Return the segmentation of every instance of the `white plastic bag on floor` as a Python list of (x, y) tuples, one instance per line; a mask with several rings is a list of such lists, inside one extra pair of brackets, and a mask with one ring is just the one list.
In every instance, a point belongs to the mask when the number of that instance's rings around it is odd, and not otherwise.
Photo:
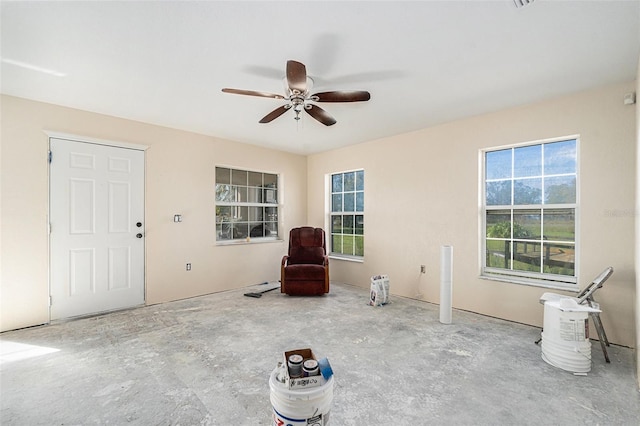
[(373, 306), (380, 306), (389, 303), (389, 277), (386, 275), (377, 275), (371, 277), (371, 289), (369, 305)]

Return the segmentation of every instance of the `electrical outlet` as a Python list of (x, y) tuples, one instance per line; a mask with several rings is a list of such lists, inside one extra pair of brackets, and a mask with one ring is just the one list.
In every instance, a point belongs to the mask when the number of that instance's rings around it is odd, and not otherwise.
[(420, 269), (421, 274), (425, 274), (426, 272), (426, 265), (422, 265), (421, 264)]
[(191, 263), (187, 263), (186, 266), (186, 271), (191, 271)]

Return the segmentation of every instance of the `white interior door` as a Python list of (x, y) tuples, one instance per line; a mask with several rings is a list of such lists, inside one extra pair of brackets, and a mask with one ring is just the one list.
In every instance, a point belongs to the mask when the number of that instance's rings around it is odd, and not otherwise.
[(136, 306), (144, 303), (144, 151), (51, 138), (50, 191), (50, 272), (51, 320), (60, 319)]

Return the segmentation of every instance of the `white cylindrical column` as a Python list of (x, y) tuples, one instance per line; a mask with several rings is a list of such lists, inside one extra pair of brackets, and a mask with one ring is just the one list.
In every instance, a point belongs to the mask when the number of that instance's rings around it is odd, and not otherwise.
[(452, 290), (453, 268), (453, 246), (441, 246), (441, 253), (440, 302), (440, 322), (444, 324), (450, 324), (452, 321)]

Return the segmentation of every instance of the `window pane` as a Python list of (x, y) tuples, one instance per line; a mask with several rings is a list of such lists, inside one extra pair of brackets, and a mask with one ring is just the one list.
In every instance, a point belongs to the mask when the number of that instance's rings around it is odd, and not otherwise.
[(265, 228), (263, 223), (256, 223), (254, 222), (249, 224), (250, 231), (249, 236), (252, 238), (257, 238), (264, 237), (264, 232)]
[(230, 206), (217, 206), (216, 209), (216, 222), (228, 222), (231, 220), (232, 212), (232, 207)]
[(511, 190), (512, 180), (506, 180), (502, 181), (488, 182), (486, 184), (486, 205), (511, 205)]
[(246, 186), (248, 181), (248, 172), (246, 171), (232, 169), (232, 179), (231, 184), (236, 185)]
[[(216, 205), (216, 240), (243, 239), (249, 236), (259, 238), (267, 236), (277, 236), (278, 229), (277, 184), (278, 175), (220, 167), (216, 167), (216, 202), (229, 203), (229, 206)], [(265, 206), (277, 204), (271, 208)], [(248, 207), (247, 203), (255, 204)]]
[(249, 171), (251, 172), (248, 172), (248, 184), (249, 186), (260, 187), (262, 186), (262, 173), (254, 172)]
[(514, 177), (525, 177), (542, 176), (542, 145), (533, 145), (531, 146), (522, 147), (514, 149)]
[(349, 193), (344, 193), (344, 204), (343, 211), (347, 212), (351, 212), (355, 211), (355, 193), (351, 192)]
[(332, 197), (332, 212), (339, 212), (343, 211), (342, 206), (342, 194), (333, 194)]
[(233, 207), (233, 211), (234, 215), (233, 220), (238, 221), (244, 220), (244, 221), (248, 220), (248, 209), (245, 205), (241, 207)]
[(261, 203), (262, 201), (262, 191), (264, 191), (260, 188), (254, 187), (249, 187), (247, 191), (248, 193), (248, 197), (247, 201), (251, 203)]
[(265, 187), (272, 188), (277, 188), (277, 176), (276, 174), (272, 174), (264, 173), (263, 176), (263, 184)]
[(332, 252), (337, 253), (342, 253), (342, 235), (338, 234), (339, 235), (332, 235)]
[(277, 190), (275, 189), (265, 189), (264, 192), (264, 197), (263, 202), (265, 203), (272, 204), (276, 204), (277, 202)]
[(576, 164), (577, 160), (576, 145), (576, 140), (570, 140), (545, 144), (544, 149), (544, 165), (545, 175), (559, 174), (572, 173), (576, 173)]
[(337, 234), (341, 234), (342, 232), (342, 216), (332, 216), (332, 224), (331, 233)]
[(354, 216), (352, 215), (343, 215), (343, 234), (353, 234), (354, 232)]
[(239, 223), (233, 223), (233, 239), (245, 239), (249, 234), (249, 224), (245, 222), (241, 222)]
[(542, 200), (542, 178), (536, 178), (534, 179), (519, 179), (514, 181), (514, 205), (541, 204)]
[(231, 201), (240, 202), (247, 202), (248, 200), (248, 194), (247, 187), (243, 187), (235, 186), (233, 187), (232, 187), (234, 194), (235, 198)]
[(227, 240), (231, 239), (232, 227), (231, 223), (225, 222), (227, 223), (220, 223), (216, 225), (216, 239), (219, 240)]
[(541, 235), (541, 210), (514, 210), (513, 216), (514, 220), (513, 231), (513, 237), (516, 239), (535, 239), (539, 240)]
[(545, 239), (555, 241), (575, 241), (575, 209), (567, 209), (557, 210), (553, 209), (544, 211), (544, 235)]
[(545, 204), (572, 204), (576, 202), (576, 176), (561, 176), (559, 177), (553, 177), (545, 178)]
[(544, 253), (544, 272), (555, 274), (574, 276), (575, 272), (575, 246), (571, 244), (562, 244), (546, 243), (543, 245)]
[(349, 173), (345, 173), (344, 176), (344, 191), (355, 191), (355, 172), (351, 172)]
[(233, 197), (233, 195), (231, 191), (231, 186), (226, 184), (216, 184), (216, 201), (220, 201), (227, 202), (232, 201)]
[(513, 255), (514, 260), (513, 265), (513, 269), (516, 270), (534, 272), (541, 272), (541, 243), (521, 242), (513, 241), (513, 247), (514, 252)]
[(355, 233), (359, 235), (363, 235), (364, 233), (364, 216), (362, 215), (356, 215), (355, 218)]
[(265, 236), (277, 236), (278, 234), (278, 226), (277, 222), (267, 222), (266, 225), (265, 232)]
[(352, 255), (355, 253), (355, 237), (351, 235), (345, 235), (343, 236), (342, 245), (343, 243), (342, 252), (343, 254)]
[(507, 210), (498, 210), (494, 211), (487, 211), (486, 216), (486, 236), (489, 238), (511, 238), (511, 213)]
[(511, 264), (510, 255), (510, 250), (511, 244), (509, 241), (495, 240), (487, 240), (486, 243), (487, 257), (485, 266), (495, 268), (510, 269)]
[[(330, 252), (337, 254), (354, 255), (363, 256), (364, 250), (364, 204), (364, 170), (351, 172), (339, 173), (331, 175), (331, 231), (332, 235)], [(352, 214), (359, 211), (358, 215)]]
[(357, 192), (356, 195), (356, 211), (360, 212), (364, 211), (364, 192)]
[(221, 184), (230, 184), (231, 182), (231, 170), (227, 168), (224, 168), (216, 167), (216, 173), (215, 180), (216, 178), (216, 183)]
[(485, 153), (486, 179), (498, 179), (511, 178), (512, 162), (512, 152), (511, 148), (506, 150), (494, 151)]
[(354, 254), (357, 256), (364, 256), (364, 236), (355, 236), (354, 240), (355, 246), (355, 250)]
[(248, 218), (249, 221), (262, 221), (263, 219), (263, 207), (249, 207), (248, 210), (249, 215)]
[(362, 170), (356, 172), (356, 190), (359, 191), (363, 191), (364, 189), (364, 171)]
[[(485, 236), (486, 256), (483, 267), (502, 268), (536, 274), (544, 273), (565, 275), (575, 277), (575, 256), (577, 184), (577, 139), (559, 142), (543, 143), (485, 153)], [(552, 208), (544, 209), (547, 204)], [(570, 208), (553, 208), (554, 206)]]
[(265, 207), (265, 215), (266, 215), (265, 219), (270, 222), (277, 222), (278, 220), (278, 211), (277, 207)]
[(341, 192), (343, 191), (343, 187), (342, 183), (343, 179), (342, 178), (342, 174), (337, 174), (332, 176), (332, 192)]

